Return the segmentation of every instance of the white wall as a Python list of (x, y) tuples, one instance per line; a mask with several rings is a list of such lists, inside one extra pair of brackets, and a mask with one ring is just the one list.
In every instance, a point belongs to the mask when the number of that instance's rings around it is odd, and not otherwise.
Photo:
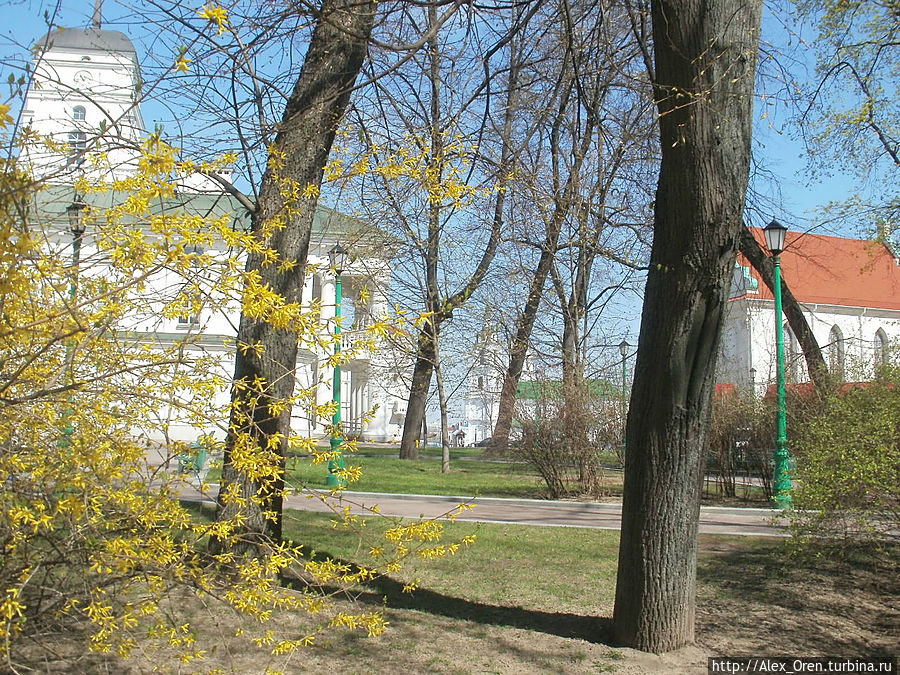
[[(730, 302), (727, 311), (717, 367), (717, 383), (733, 383), (739, 387), (748, 387), (750, 383), (750, 368), (756, 368), (756, 394), (761, 395), (768, 385), (775, 383), (775, 338), (774, 301), (742, 298)], [(900, 341), (900, 311), (829, 305), (803, 305), (804, 314), (828, 361), (831, 351), (830, 332), (835, 325), (839, 328), (844, 338), (844, 381), (864, 381), (873, 378), (876, 362), (876, 332), (882, 329), (890, 341)], [(804, 358), (790, 332), (785, 329), (785, 351), (788, 381), (806, 382), (808, 378)]]

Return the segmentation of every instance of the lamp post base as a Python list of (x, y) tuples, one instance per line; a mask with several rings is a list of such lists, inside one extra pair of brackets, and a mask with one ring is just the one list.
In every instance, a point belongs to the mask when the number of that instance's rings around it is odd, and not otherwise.
[(786, 509), (792, 507), (792, 496), (791, 494), (792, 484), (790, 476), (790, 456), (786, 446), (786, 442), (779, 439), (774, 455), (773, 490), (773, 502), (775, 507), (779, 509)]

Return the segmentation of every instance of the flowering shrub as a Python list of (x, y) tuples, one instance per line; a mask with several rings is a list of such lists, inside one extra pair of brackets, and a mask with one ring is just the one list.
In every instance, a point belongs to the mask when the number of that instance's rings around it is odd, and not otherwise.
[[(230, 411), (214, 406), (215, 394), (229, 385), (230, 373), (221, 373), (220, 362), (200, 348), (195, 332), (166, 342), (129, 328), (154, 319), (238, 308), (294, 330), (301, 342), (324, 345), (316, 307), (292, 306), (244, 271), (241, 260), (249, 250), (266, 252), (265, 239), (236, 230), (229, 215), (203, 218), (176, 208), (160, 211), (178, 177), (193, 168), (178, 161), (176, 151), (156, 136), (145, 141), (134, 176), (110, 185), (79, 178), (74, 187), (89, 205), (79, 212), (86, 233), (74, 234), (45, 215), (59, 194), (36, 183), (12, 160), (0, 174), (0, 536), (0, 660), (13, 672), (45, 658), (53, 635), (85, 635), (90, 652), (151, 657), (155, 649), (178, 664), (207, 663), (215, 646), (198, 642), (196, 626), (185, 619), (186, 605), (230, 607), (241, 624), (236, 637), (272, 655), (286, 658), (296, 649), (314, 644), (320, 633), (344, 627), (375, 637), (387, 627), (381, 611), (354, 612), (334, 604), (330, 596), (397, 569), (405, 555), (429, 557), (454, 553), (459, 545), (439, 543), (441, 526), (432, 520), (389, 530), (372, 568), (312, 558), (299, 545), (270, 541), (254, 555), (237, 555), (231, 547), (211, 556), (204, 545), (211, 538), (226, 542), (241, 530), (242, 511), (209, 523), (179, 501), (186, 479), (168, 467), (175, 455), (189, 451), (184, 445), (165, 440), (167, 425), (180, 421), (200, 427), (223, 427)], [(258, 483), (283, 478), (279, 454), (238, 441), (232, 463)], [(319, 617), (298, 635), (296, 626), (273, 629), (267, 624), (283, 611), (298, 611)], [(298, 390), (291, 401), (268, 401), (271, 406), (301, 405), (327, 416), (330, 407), (315, 408), (315, 390)], [(307, 449), (319, 463), (333, 456), (305, 439), (291, 437), (286, 447)], [(341, 508), (336, 522), (349, 530), (361, 524), (358, 516)], [(266, 382), (238, 382), (233, 385), (265, 393)], [(211, 434), (200, 439), (212, 451), (222, 448)], [(290, 588), (280, 582), (287, 573), (303, 582)], [(232, 494), (223, 500), (256, 500), (258, 495)], [(342, 477), (353, 480), (359, 470), (347, 466)], [(155, 451), (165, 460), (159, 465), (146, 459)], [(373, 324), (373, 334), (385, 330), (384, 321)], [(197, 252), (206, 249), (225, 251), (221, 256)], [(287, 265), (272, 252), (272, 264)], [(256, 349), (257, 345), (233, 345), (237, 349)]]

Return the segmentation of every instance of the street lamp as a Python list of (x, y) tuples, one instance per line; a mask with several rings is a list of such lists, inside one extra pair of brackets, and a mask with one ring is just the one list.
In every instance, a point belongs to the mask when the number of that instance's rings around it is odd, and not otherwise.
[[(328, 464), (328, 475), (326, 479), (326, 486), (332, 487), (345, 486), (346, 482), (336, 474), (344, 469), (343, 455), (340, 448), (343, 439), (341, 432), (341, 369), (336, 357), (333, 375), (333, 401), (335, 405), (335, 411), (332, 420), (332, 430), (330, 442), (333, 457)], [(329, 262), (335, 273), (335, 327), (334, 331), (335, 343), (334, 349), (335, 357), (339, 356), (341, 348), (341, 315), (342, 293), (342, 274), (348, 258), (348, 252), (338, 243), (329, 250)]]
[(626, 398), (627, 376), (627, 358), (630, 345), (625, 339), (618, 345), (622, 360), (622, 391), (621, 404), (622, 426), (622, 447), (624, 456), (626, 425), (627, 427), (626, 414)]
[[(66, 209), (70, 230), (73, 237), (72, 256), (72, 264), (73, 270), (69, 288), (69, 298), (73, 306), (77, 295), (78, 269), (80, 262), (80, 253), (82, 241), (86, 228), (83, 216), (83, 211), (87, 206), (80, 195), (76, 193), (72, 202)], [(67, 420), (66, 426), (63, 430), (61, 439), (57, 442), (57, 446), (64, 449), (70, 447), (74, 429), (70, 418), (71, 408), (64, 413)], [(67, 340), (65, 351), (66, 372), (70, 383), (74, 385), (74, 375), (72, 362), (73, 356), (73, 345), (71, 340)], [(71, 407), (72, 401), (72, 396), (68, 400)]]
[(787, 228), (773, 219), (770, 224), (764, 228), (764, 232), (767, 246), (772, 254), (774, 267), (774, 284), (773, 293), (775, 301), (776, 338), (777, 423), (776, 444), (774, 455), (773, 493), (776, 507), (784, 509), (790, 507), (792, 500), (791, 493), (790, 460), (786, 435), (786, 402), (784, 344), (782, 317), (782, 307), (780, 253), (784, 250)]
[(72, 257), (74, 272), (73, 278), (70, 287), (70, 299), (74, 299), (76, 294), (76, 288), (81, 246), (82, 240), (86, 227), (83, 216), (83, 211), (87, 206), (82, 197), (76, 193), (73, 201), (66, 209), (70, 230), (73, 236), (73, 242)]

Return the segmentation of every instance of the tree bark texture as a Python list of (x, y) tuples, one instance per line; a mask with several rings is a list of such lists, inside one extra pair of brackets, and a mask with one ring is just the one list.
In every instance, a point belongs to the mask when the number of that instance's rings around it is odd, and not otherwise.
[(614, 633), (621, 644), (647, 651), (666, 652), (694, 641), (696, 551), (703, 455), (713, 390), (717, 348), (740, 232), (749, 170), (754, 78), (762, 0), (652, 0), (652, 11), (656, 74), (654, 88), (659, 115), (662, 152), (654, 215), (654, 235), (628, 420), (622, 529), (614, 617)]
[[(819, 397), (824, 397), (829, 393), (832, 386), (832, 379), (820, 347), (799, 303), (793, 295), (783, 277), (781, 285), (783, 311), (804, 355), (809, 373)], [(741, 232), (740, 251), (757, 271), (768, 288), (774, 292), (774, 264), (770, 256), (766, 254), (748, 228), (744, 227)]]
[[(308, 186), (319, 187), (338, 124), (349, 101), (350, 93), (365, 56), (367, 39), (373, 27), (376, 4), (373, 0), (324, 0), (299, 78), (287, 103), (260, 190), (251, 228), (267, 248), (276, 250), (281, 261), (294, 261), (294, 269), (286, 270), (277, 264), (266, 264), (260, 254), (249, 254), (245, 270), (258, 274), (263, 283), (289, 303), (301, 303), (311, 229), (318, 196), (301, 197), (299, 201), (287, 202), (286, 180), (303, 190)], [(240, 511), (246, 518), (240, 547), (254, 547), (267, 538), (279, 542), (281, 533), (284, 455), (290, 431), (291, 405), (273, 415), (268, 404), (278, 401), (289, 401), (294, 391), (298, 338), (296, 330), (275, 327), (269, 321), (242, 313), (238, 332), (234, 382), (251, 383), (259, 377), (264, 383), (262, 390), (233, 388), (230, 428), (226, 446), (216, 519), (227, 520)], [(282, 473), (278, 479), (263, 484), (234, 469), (231, 459), (237, 437), (248, 433), (255, 445), (278, 455)], [(246, 505), (222, 499), (235, 486)], [(263, 234), (279, 219), (285, 227), (273, 228), (267, 239)], [(261, 345), (261, 349), (242, 349), (241, 345)], [(212, 539), (212, 551), (224, 545)]]

